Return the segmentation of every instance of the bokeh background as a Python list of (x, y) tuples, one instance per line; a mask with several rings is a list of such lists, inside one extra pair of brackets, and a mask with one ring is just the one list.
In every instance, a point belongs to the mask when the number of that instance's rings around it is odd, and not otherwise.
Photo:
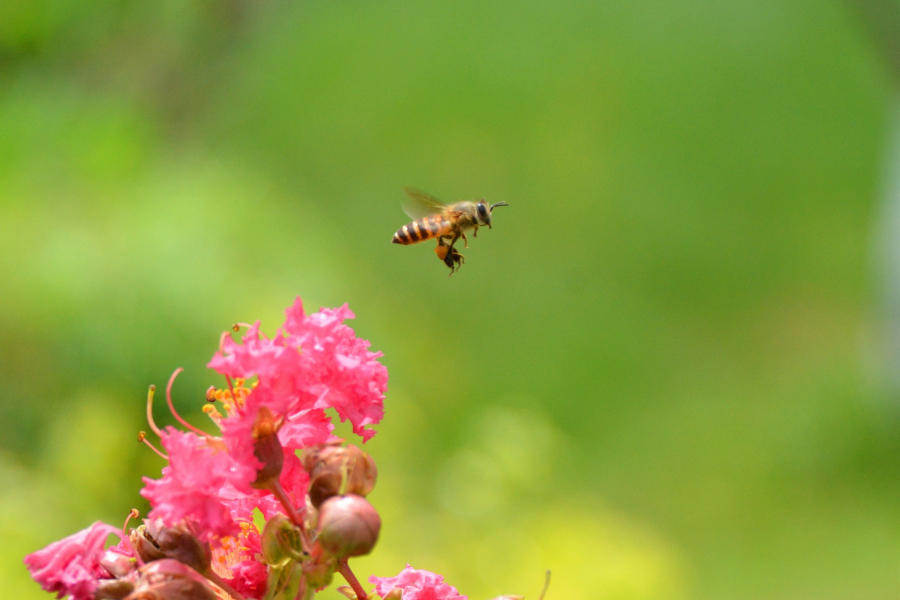
[[(0, 589), (7, 598), (46, 598), (20, 563), (23, 555), (99, 519), (119, 524), (132, 506), (148, 509), (138, 494), (141, 473), (157, 477), (163, 462), (137, 443), (147, 385), (162, 385), (177, 366), (176, 406), (197, 424), (206, 386), (223, 383), (204, 367), (232, 322), (261, 320), (270, 335), (297, 294), (313, 309), (350, 302), (357, 332), (384, 353), (391, 377), (384, 421), (367, 447), (381, 467), (373, 499), (385, 521), (380, 547), (354, 564), (359, 575), (394, 575), (407, 563), (440, 573), (474, 600), (515, 592), (535, 600), (547, 568), (554, 572), (548, 599), (897, 599), (900, 591), (900, 194), (897, 82), (890, 67), (892, 0), (651, 0), (615, 1), (207, 0), (5, 0), (0, 6)], [(447, 200), (477, 197), (510, 203), (466, 250), (467, 264), (451, 279), (428, 245), (401, 248), (388, 242), (404, 221), (402, 188), (411, 184)]]

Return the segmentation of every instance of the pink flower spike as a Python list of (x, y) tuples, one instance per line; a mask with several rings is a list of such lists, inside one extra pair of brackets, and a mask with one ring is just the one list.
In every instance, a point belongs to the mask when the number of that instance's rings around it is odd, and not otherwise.
[(24, 561), (32, 577), (47, 592), (56, 592), (58, 599), (69, 595), (72, 600), (93, 600), (100, 579), (108, 579), (113, 577), (100, 563), (105, 553), (104, 546), (109, 535), (121, 535), (121, 529), (96, 521), (86, 529), (69, 536), (25, 557)]
[(408, 566), (395, 577), (380, 578), (375, 576), (369, 577), (369, 582), (376, 586), (375, 592), (383, 598), (394, 589), (401, 589), (402, 600), (468, 600), (467, 596), (460, 595), (455, 587), (445, 583), (442, 576), (429, 571), (413, 569), (409, 564)]

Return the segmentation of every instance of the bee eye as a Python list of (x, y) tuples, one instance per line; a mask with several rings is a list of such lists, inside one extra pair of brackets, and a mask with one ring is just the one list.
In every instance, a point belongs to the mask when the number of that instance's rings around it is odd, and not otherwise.
[(477, 211), (482, 220), (486, 220), (487, 218), (487, 210), (484, 204), (480, 203), (477, 206)]

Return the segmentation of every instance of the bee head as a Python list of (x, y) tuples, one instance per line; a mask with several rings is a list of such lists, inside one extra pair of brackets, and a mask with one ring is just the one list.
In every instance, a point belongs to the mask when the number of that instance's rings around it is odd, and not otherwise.
[(492, 222), (492, 210), (498, 206), (508, 206), (507, 202), (500, 202), (489, 205), (483, 198), (477, 202), (476, 209), (476, 218), (479, 225), (487, 225), (490, 229)]

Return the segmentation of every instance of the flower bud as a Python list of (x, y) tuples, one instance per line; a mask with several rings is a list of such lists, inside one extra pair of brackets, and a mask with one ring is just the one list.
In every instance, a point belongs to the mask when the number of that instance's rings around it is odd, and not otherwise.
[(301, 532), (288, 518), (281, 514), (276, 514), (265, 525), (261, 538), (261, 542), (263, 557), (267, 565), (275, 567), (281, 567), (291, 560), (297, 560), (303, 557)]
[(122, 553), (114, 547), (110, 547), (105, 550), (103, 555), (100, 559), (99, 564), (104, 568), (115, 578), (123, 578), (132, 574), (136, 569), (136, 562), (132, 555)]
[(402, 600), (402, 588), (394, 588), (384, 596), (383, 600)]
[(371, 504), (361, 496), (350, 494), (343, 496), (335, 496), (328, 499), (321, 505), (318, 523), (318, 541), (325, 550), (338, 558), (357, 556), (368, 554), (374, 547), (377, 541), (381, 524), (380, 516)]
[[(334, 589), (341, 594), (349, 600), (360, 600), (359, 596), (358, 596), (351, 586), (339, 586)], [(371, 596), (367, 596), (364, 600), (374, 600)]]
[(199, 574), (189, 567), (173, 559), (162, 559), (147, 564), (141, 567), (134, 591), (128, 596), (126, 600), (216, 600), (217, 596), (206, 580)]
[(205, 573), (210, 569), (211, 552), (208, 544), (203, 544), (189, 529), (185, 524), (181, 523), (175, 526), (162, 528), (156, 537), (156, 541), (160, 549), (166, 557), (174, 559), (192, 568), (199, 573)]
[(131, 532), (131, 540), (137, 552), (145, 562), (150, 562), (164, 558), (174, 559), (190, 567), (199, 573), (205, 573), (210, 569), (211, 552), (208, 544), (202, 543), (187, 524), (182, 522), (170, 527), (164, 525), (160, 519), (154, 520), (145, 520), (143, 525)]
[(134, 591), (134, 584), (128, 580), (120, 579), (106, 579), (98, 581), (98, 587), (94, 594), (95, 600), (122, 600)]
[(277, 436), (278, 428), (280, 424), (270, 409), (264, 406), (260, 408), (253, 431), (254, 445), (254, 454), (263, 464), (262, 468), (257, 471), (257, 476), (252, 486), (259, 489), (268, 488), (272, 482), (277, 482), (282, 470), (284, 461), (284, 453)]
[(338, 444), (326, 444), (304, 456), (304, 465), (310, 476), (310, 486), (309, 493), (312, 504), (317, 508), (327, 499), (340, 493), (342, 480), (346, 477), (346, 488), (344, 492), (365, 497), (373, 490), (377, 477), (377, 468), (373, 459), (358, 447), (351, 445), (345, 447)]
[[(145, 520), (141, 526), (131, 530), (129, 537), (137, 555), (145, 562), (150, 562), (165, 558), (165, 554), (160, 550), (153, 537), (148, 530), (148, 524), (153, 522)], [(161, 521), (159, 525), (161, 528)]]

